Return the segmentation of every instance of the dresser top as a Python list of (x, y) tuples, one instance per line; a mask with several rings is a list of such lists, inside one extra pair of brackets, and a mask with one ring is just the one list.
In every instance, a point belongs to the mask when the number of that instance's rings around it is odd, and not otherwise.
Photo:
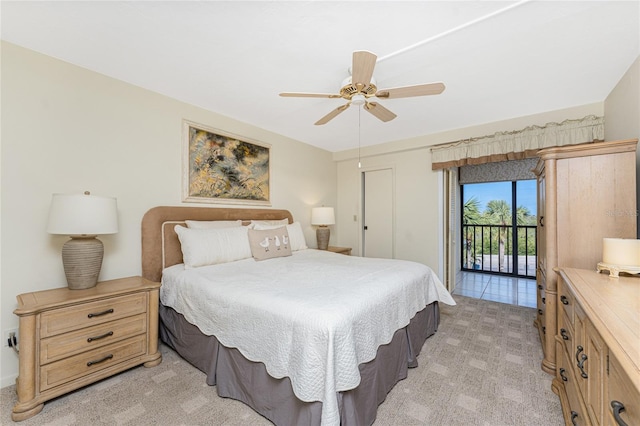
[(52, 289), (21, 294), (17, 296), (18, 307), (13, 313), (19, 316), (26, 315), (31, 315), (43, 311), (106, 298), (159, 288), (161, 283), (147, 280), (139, 276), (135, 276), (99, 282), (96, 286), (91, 288), (78, 290), (71, 290), (67, 287)]

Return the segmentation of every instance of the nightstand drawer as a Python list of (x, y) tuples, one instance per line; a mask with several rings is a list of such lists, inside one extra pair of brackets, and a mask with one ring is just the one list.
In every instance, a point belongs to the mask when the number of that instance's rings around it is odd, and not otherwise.
[(130, 295), (121, 296), (50, 311), (43, 312), (41, 315), (41, 322), (40, 337), (43, 338), (87, 327), (146, 312), (147, 297), (147, 293), (138, 293)]
[(63, 384), (75, 379), (83, 377), (111, 366), (135, 357), (144, 355), (146, 351), (147, 339), (147, 335), (141, 335), (118, 342), (49, 364), (40, 367), (40, 392)]
[(147, 328), (147, 321), (146, 314), (142, 313), (134, 316), (128, 317), (75, 331), (46, 338), (41, 340), (40, 345), (40, 363), (45, 364), (73, 355), (119, 341), (136, 335), (145, 333)]

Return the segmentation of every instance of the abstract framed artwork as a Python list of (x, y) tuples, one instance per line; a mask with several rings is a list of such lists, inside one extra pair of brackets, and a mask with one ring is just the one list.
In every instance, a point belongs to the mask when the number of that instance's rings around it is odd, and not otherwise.
[(255, 141), (196, 123), (183, 120), (183, 201), (189, 202), (212, 203), (270, 205), (270, 145)]

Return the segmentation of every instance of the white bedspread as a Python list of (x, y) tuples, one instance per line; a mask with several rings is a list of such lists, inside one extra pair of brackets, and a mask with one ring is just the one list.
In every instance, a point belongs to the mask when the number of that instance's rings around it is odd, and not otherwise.
[(390, 342), (395, 331), (407, 325), (415, 314), (434, 301), (455, 305), (454, 300), (430, 268), (422, 264), (406, 261), (355, 257), (311, 249), (294, 252), (293, 256), (257, 262), (252, 258), (239, 261), (187, 270), (180, 264), (163, 270), (161, 303), (176, 310), (205, 334), (214, 335), (225, 346), (238, 349), (247, 359), (264, 363), (269, 374), (275, 378), (290, 377), (295, 395), (302, 401), (322, 401), (322, 425), (339, 425), (339, 416), (336, 392), (356, 388), (360, 381), (358, 365), (373, 359), (379, 346)]

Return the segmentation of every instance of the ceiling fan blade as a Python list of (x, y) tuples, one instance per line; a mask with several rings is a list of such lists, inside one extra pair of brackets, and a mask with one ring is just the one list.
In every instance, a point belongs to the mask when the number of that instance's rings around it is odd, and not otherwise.
[(366, 51), (354, 51), (352, 59), (352, 85), (362, 84), (364, 88), (370, 84), (377, 58), (376, 54)]
[(282, 97), (302, 97), (323, 98), (339, 98), (342, 97), (338, 94), (331, 94), (309, 93), (302, 93), (288, 92), (284, 92), (279, 94)]
[(390, 98), (388, 99), (396, 98), (411, 97), (431, 95), (436, 95), (442, 93), (446, 86), (440, 82), (437, 83), (431, 83), (411, 86), (399, 87), (380, 90), (374, 95), (379, 98)]
[(387, 122), (392, 120), (398, 116), (389, 110), (381, 105), (375, 102), (368, 102), (364, 104), (364, 108), (370, 113), (382, 121)]
[(350, 102), (349, 102), (333, 110), (329, 113), (313, 124), (317, 125), (321, 125), (325, 124), (334, 118), (345, 110), (350, 106)]

